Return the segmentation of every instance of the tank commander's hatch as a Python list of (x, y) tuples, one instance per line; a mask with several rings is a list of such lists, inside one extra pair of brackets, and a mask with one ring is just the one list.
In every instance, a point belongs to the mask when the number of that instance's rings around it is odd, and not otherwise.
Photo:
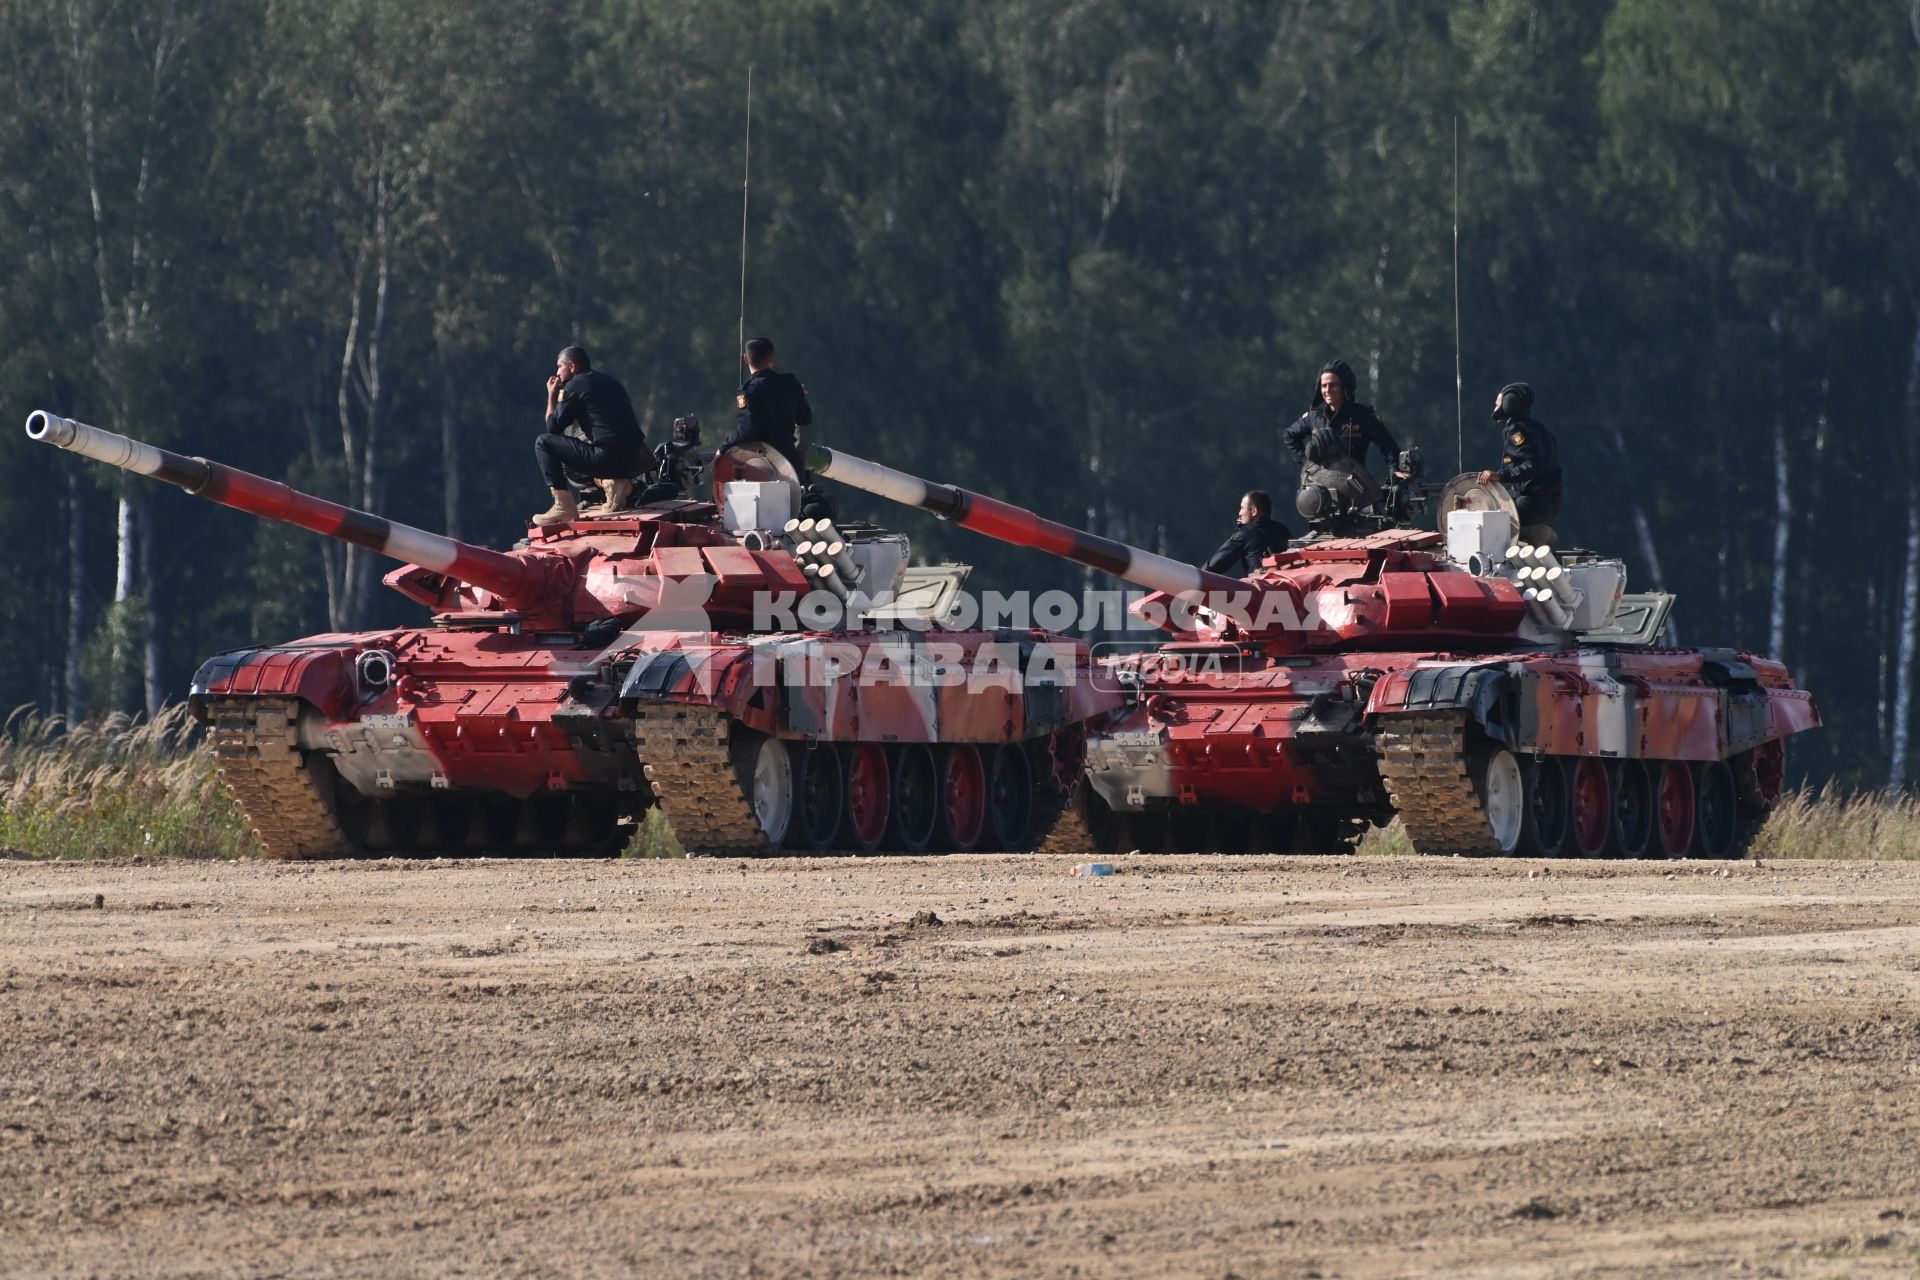
[(1577, 633), (1580, 642), (1613, 645), (1652, 645), (1660, 642), (1676, 596), (1669, 592), (1623, 593), (1605, 625)]

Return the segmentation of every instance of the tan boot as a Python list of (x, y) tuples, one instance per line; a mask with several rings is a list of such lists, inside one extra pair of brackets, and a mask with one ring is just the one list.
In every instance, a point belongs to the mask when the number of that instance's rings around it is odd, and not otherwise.
[(577, 519), (579, 514), (575, 495), (571, 489), (552, 489), (554, 502), (551, 508), (532, 517), (532, 523), (537, 526), (546, 526), (570, 522)]
[(632, 499), (634, 488), (633, 482), (629, 479), (602, 479), (598, 481), (605, 496), (604, 502), (596, 510), (602, 514), (613, 514), (626, 508)]

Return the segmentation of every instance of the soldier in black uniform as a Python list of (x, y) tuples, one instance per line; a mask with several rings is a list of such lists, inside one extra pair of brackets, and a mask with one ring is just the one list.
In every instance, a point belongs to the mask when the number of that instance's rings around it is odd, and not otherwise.
[(1253, 489), (1242, 496), (1238, 510), (1236, 528), (1226, 541), (1203, 565), (1207, 571), (1244, 578), (1258, 569), (1267, 555), (1285, 549), (1291, 536), (1286, 526), (1271, 518), (1272, 503), (1269, 494)]
[(764, 443), (784, 455), (804, 483), (806, 473), (795, 428), (809, 425), (813, 421), (805, 387), (796, 376), (774, 370), (775, 345), (766, 337), (755, 337), (746, 342), (743, 357), (750, 372), (736, 396), (736, 430), (720, 448), (753, 442)]
[(1530, 543), (1552, 546), (1557, 535), (1552, 523), (1559, 518), (1563, 504), (1563, 478), (1554, 438), (1544, 424), (1530, 416), (1535, 396), (1529, 384), (1518, 382), (1503, 387), (1496, 397), (1492, 414), (1502, 433), (1503, 460), (1497, 470), (1482, 470), (1477, 477), (1483, 484), (1497, 478), (1514, 497), (1519, 519), (1519, 539)]
[(1400, 447), (1371, 406), (1353, 400), (1357, 377), (1345, 361), (1333, 361), (1324, 366), (1318, 376), (1311, 409), (1285, 429), (1285, 441), (1294, 458), (1303, 464), (1300, 493), (1296, 505), (1309, 520), (1332, 514), (1327, 508), (1334, 501), (1345, 507), (1369, 505), (1380, 500), (1381, 488), (1366, 464), (1369, 448), (1379, 449), (1385, 469), (1396, 466)]
[[(593, 370), (585, 348), (570, 345), (557, 356), (556, 372), (547, 381), (546, 431), (536, 440), (536, 457), (555, 501), (550, 509), (533, 517), (536, 526), (568, 522), (579, 516), (577, 499), (566, 472), (570, 469), (601, 480), (608, 511), (617, 510), (632, 492), (632, 478), (644, 468), (645, 439), (626, 389), (611, 376)], [(564, 434), (570, 426), (581, 431), (583, 440)]]

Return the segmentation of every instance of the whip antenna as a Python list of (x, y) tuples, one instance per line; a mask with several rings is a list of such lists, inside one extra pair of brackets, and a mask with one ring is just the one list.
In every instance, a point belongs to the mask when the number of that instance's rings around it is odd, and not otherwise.
[(1461, 347), (1459, 237), (1459, 118), (1456, 113), (1453, 124), (1453, 261), (1454, 321), (1456, 344), (1456, 432), (1457, 452), (1456, 471), (1464, 471), (1464, 425)]
[(750, 185), (751, 144), (752, 76), (753, 69), (750, 63), (747, 70), (745, 142), (743, 152), (743, 173), (738, 338), (733, 374), (737, 376), (739, 356), (744, 349), (748, 242), (748, 205)]

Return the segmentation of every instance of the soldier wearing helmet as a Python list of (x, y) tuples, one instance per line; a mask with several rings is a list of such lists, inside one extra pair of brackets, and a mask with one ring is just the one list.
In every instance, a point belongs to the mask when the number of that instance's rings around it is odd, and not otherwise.
[(1514, 497), (1520, 524), (1519, 536), (1522, 541), (1551, 546), (1557, 535), (1552, 523), (1559, 518), (1563, 503), (1563, 479), (1554, 437), (1544, 424), (1530, 416), (1535, 394), (1527, 383), (1517, 382), (1505, 385), (1496, 396), (1492, 416), (1502, 435), (1502, 464), (1496, 469), (1482, 470), (1477, 477), (1483, 483), (1498, 479)]
[(1380, 450), (1384, 469), (1395, 466), (1400, 447), (1372, 407), (1354, 400), (1356, 377), (1350, 364), (1336, 360), (1324, 366), (1318, 376), (1310, 409), (1284, 430), (1288, 449), (1303, 466), (1296, 508), (1310, 520), (1378, 502), (1381, 488), (1366, 464), (1370, 447)]

